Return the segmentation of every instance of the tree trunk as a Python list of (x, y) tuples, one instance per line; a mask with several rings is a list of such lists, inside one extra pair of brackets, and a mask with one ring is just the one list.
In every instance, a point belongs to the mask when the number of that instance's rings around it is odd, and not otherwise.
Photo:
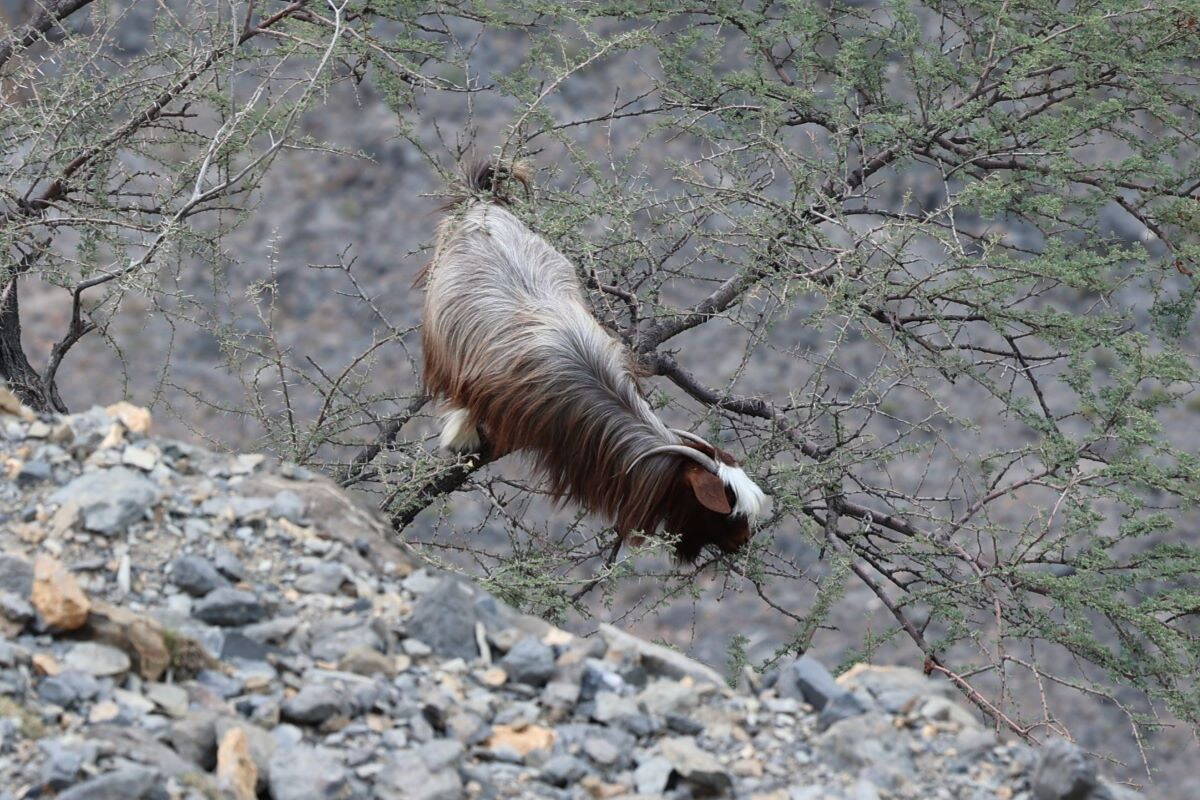
[(48, 385), (26, 357), (21, 342), (21, 327), (17, 279), (13, 275), (0, 295), (0, 375), (23, 403), (38, 412), (67, 412), (53, 381)]

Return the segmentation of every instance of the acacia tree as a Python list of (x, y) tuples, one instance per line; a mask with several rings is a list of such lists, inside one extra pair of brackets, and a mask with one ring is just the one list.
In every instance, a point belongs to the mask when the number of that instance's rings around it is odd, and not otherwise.
[[(62, 409), (53, 378), (80, 337), (103, 334), (134, 292), (183, 325), (218, 327), (179, 288), (182, 275), (208, 273), (230, 228), (246, 216), (273, 155), (288, 148), (338, 149), (296, 133), (296, 118), (342, 84), (371, 84), (396, 114), (396, 129), (439, 180), (451, 180), (478, 124), (502, 125), (476, 137), (477, 156), (526, 159), (540, 170), (534, 193), (515, 209), (576, 262), (600, 319), (633, 350), (666, 417), (724, 441), (774, 495), (773, 514), (747, 553), (679, 569), (658, 557), (662, 542), (612, 555), (612, 531), (584, 518), (551, 515), (519, 468), (481, 455), (454, 463), (430, 453), (426, 405), (411, 358), (382, 369), (386, 352), (408, 352), (416, 327), (396, 321), (349, 257), (324, 265), (342, 278), (376, 335), (334, 369), (279, 338), (278, 286), (260, 264), (248, 297), (256, 326), (219, 329), (227, 369), (244, 383), (246, 403), (221, 409), (255, 418), (265, 446), (367, 493), (432, 559), (473, 567), (505, 597), (550, 614), (588, 613), (631, 580), (646, 589), (644, 608), (696, 591), (701, 576), (721, 590), (750, 592), (789, 626), (762, 662), (807, 650), (841, 603), (865, 586), (892, 621), (863, 647), (900, 637), (997, 724), (1034, 739), (1064, 726), (1050, 702), (1058, 686), (1115, 699), (1134, 688), (1143, 700), (1121, 703), (1140, 742), (1162, 707), (1195, 730), (1200, 721), (1197, 550), (1187, 540), (1197, 498), (1195, 269), (1200, 252), (1200, 164), (1196, 148), (1200, 1), (1062, 3), (1038, 0), (857, 4), (803, 2), (495, 2), (218, 5), (198, 23), (159, 16), (153, 47), (133, 58), (96, 47), (116, 23), (101, 19), (61, 37), (53, 20), (87, 4), (62, 2), (11, 35), (0, 56), (5, 84), (5, 303), (0, 321), (0, 369), (32, 406)], [(39, 370), (20, 347), (17, 286), (32, 275), (64, 289), (70, 320)], [(448, 145), (428, 115), (452, 109), (468, 134)], [(519, 55), (498, 63), (489, 40)]]

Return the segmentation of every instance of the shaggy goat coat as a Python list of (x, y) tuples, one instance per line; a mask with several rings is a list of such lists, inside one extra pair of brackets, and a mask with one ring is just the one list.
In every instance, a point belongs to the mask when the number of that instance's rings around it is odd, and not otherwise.
[[(476, 198), (460, 202), (439, 227), (434, 257), (426, 275), (423, 340), (426, 387), (444, 403), (442, 446), (465, 452), (479, 447), (481, 431), (495, 456), (518, 450), (527, 452), (557, 498), (570, 499), (614, 522), (622, 539), (633, 531), (653, 532), (660, 524), (679, 537), (676, 553), (680, 559), (694, 560), (706, 544), (714, 544), (729, 552), (744, 544), (766, 498), (727, 453), (664, 426), (641, 395), (628, 351), (602, 328), (587, 307), (581, 283), (569, 261), (498, 202)], [(666, 445), (693, 447), (716, 461), (716, 475), (676, 453), (649, 453)], [(483, 169), (472, 189), (490, 190), (491, 170)]]

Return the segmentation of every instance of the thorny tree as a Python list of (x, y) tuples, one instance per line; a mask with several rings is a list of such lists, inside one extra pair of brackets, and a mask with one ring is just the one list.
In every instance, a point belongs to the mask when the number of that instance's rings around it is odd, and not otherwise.
[[(1200, 174), (1197, 152), (1200, 1), (1028, 0), (904, 3), (732, 2), (453, 2), (443, 3), (227, 3), (190, 15), (159, 7), (150, 46), (132, 55), (114, 45), (114, 33), (139, 4), (102, 14), (83, 2), (43, 3), (0, 46), (3, 152), (1, 372), (35, 408), (63, 409), (54, 378), (81, 337), (110, 335), (114, 362), (128, 345), (109, 332), (133, 297), (181, 325), (218, 330), (229, 371), (246, 385), (245, 403), (196, 396), (259, 423), (264, 445), (374, 495), (398, 531), (420, 536), (432, 557), (466, 555), (500, 593), (550, 614), (579, 610), (631, 580), (654, 592), (644, 607), (696, 591), (698, 574), (727, 591), (749, 591), (792, 626), (767, 663), (806, 649), (851, 586), (865, 585), (891, 617), (887, 638), (902, 637), (998, 725), (1035, 738), (1062, 728), (1052, 706), (1019, 700), (1055, 695), (1055, 685), (1116, 699), (1115, 687), (1137, 689), (1143, 700), (1122, 703), (1139, 742), (1163, 706), (1194, 729), (1200, 723), (1198, 551), (1187, 543), (1200, 469), (1195, 451)], [(187, 288), (231, 279), (216, 269), (225, 235), (249, 215), (268, 166), (281, 150), (338, 148), (299, 134), (298, 117), (344, 85), (365, 83), (394, 110), (396, 130), (441, 181), (451, 178), (471, 136), (446, 145), (434, 109), (491, 126), (476, 156), (527, 159), (540, 170), (535, 192), (516, 210), (576, 262), (601, 319), (633, 349), (666, 416), (738, 451), (774, 497), (774, 513), (748, 554), (682, 571), (654, 557), (655, 546), (609, 558), (612, 532), (584, 519), (550, 515), (520, 474), (482, 456), (453, 463), (431, 454), (420, 377), (375, 368), (386, 353), (412, 349), (415, 327), (397, 323), (349, 258), (333, 264), (376, 332), (369, 346), (333, 369), (277, 338), (274, 271), (245, 263), (257, 322), (232, 330)], [(19, 290), (33, 280), (61, 289), (67, 324), (45, 353), (21, 347)]]

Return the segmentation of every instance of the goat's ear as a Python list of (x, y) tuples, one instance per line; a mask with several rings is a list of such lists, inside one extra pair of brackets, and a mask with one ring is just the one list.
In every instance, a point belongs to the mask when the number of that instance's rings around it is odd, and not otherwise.
[(688, 464), (685, 468), (684, 477), (698, 500), (703, 506), (711, 511), (722, 514), (729, 514), (733, 511), (727, 497), (724, 484), (717, 475), (695, 464)]

